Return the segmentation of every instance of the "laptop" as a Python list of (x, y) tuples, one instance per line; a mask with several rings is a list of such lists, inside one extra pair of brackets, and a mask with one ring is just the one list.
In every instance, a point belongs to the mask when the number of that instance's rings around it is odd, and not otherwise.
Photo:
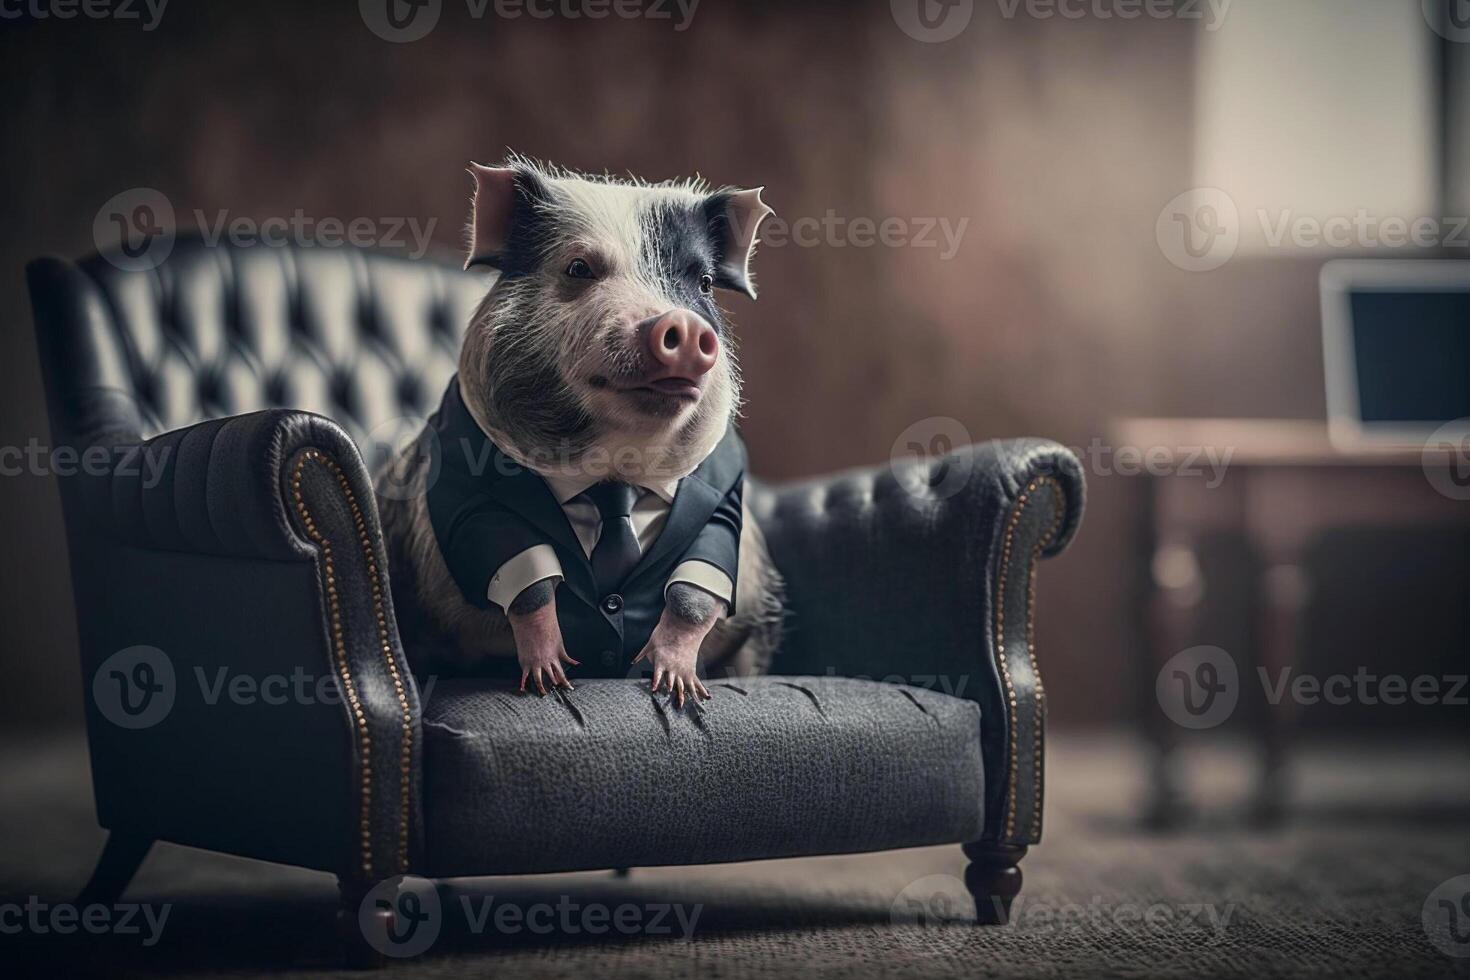
[(1470, 260), (1352, 260), (1328, 261), (1320, 275), (1329, 435), (1333, 445), (1343, 450), (1385, 444), (1423, 447), (1428, 439), (1470, 445)]

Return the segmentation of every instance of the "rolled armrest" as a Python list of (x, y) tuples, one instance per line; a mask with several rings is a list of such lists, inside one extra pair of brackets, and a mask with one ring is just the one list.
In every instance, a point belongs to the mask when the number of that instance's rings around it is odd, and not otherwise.
[(1058, 554), (1076, 533), (1084, 505), (1084, 482), (1076, 456), (1057, 443), (1028, 439), (968, 446), (948, 455), (864, 469), (749, 493), (752, 511), (768, 538), (773, 560), (788, 584), (788, 631), (772, 668), (780, 673), (857, 676), (927, 687), (981, 703), (987, 790), (987, 836), (1017, 845), (1032, 842), (1040, 835), (1040, 777), (1044, 698), (1031, 639), (1035, 568), (1038, 558)]
[(161, 651), (174, 683), (172, 708), (158, 723), (137, 730), (117, 725), (94, 696), (88, 705), (99, 813), (104, 825), (166, 839), (374, 879), (407, 871), (418, 848), (420, 704), (397, 632), (375, 499), (360, 453), (344, 431), (328, 419), (298, 411), (271, 410), (193, 425), (135, 445), (98, 446), (75, 486), (66, 488), (79, 612), (87, 684), (112, 655), (144, 645)]
[[(358, 500), (371, 502), (370, 484), (356, 446), (339, 426), (323, 417), (299, 411), (270, 410), (198, 423), (134, 445), (113, 445), (86, 450), (108, 460), (106, 473), (86, 482), (85, 516), (93, 531), (139, 547), (223, 556), (280, 560), (311, 560), (317, 545), (291, 513), (296, 510), (289, 485), (292, 467), (301, 470), (301, 454), (308, 450), (333, 462)], [(84, 466), (83, 473), (98, 476), (93, 466)]]

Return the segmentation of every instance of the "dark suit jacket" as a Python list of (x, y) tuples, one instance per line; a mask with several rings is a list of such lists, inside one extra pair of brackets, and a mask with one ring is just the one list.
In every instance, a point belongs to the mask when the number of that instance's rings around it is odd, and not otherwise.
[(655, 543), (645, 551), (618, 595), (597, 595), (589, 560), (548, 484), (538, 474), (515, 463), (490, 442), (464, 405), (456, 378), (452, 380), (429, 426), (433, 434), (427, 508), (442, 555), (465, 600), (479, 607), (488, 607), (487, 588), (492, 577), (505, 562), (538, 543), (553, 546), (565, 576), (556, 593), (557, 611), (568, 653), (582, 664), (576, 676), (626, 676), (663, 612), (665, 582), (681, 561), (698, 559), (717, 566), (736, 584), (746, 453), (733, 427), (694, 472), (680, 481), (665, 525)]

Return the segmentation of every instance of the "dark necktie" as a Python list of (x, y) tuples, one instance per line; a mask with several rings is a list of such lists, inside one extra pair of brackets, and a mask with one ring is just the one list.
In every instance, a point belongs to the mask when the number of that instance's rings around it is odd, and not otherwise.
[(599, 594), (604, 596), (616, 592), (639, 561), (641, 552), (630, 516), (639, 494), (638, 487), (622, 482), (602, 482), (587, 490), (584, 495), (597, 507), (601, 520), (601, 532), (591, 555), (592, 570)]

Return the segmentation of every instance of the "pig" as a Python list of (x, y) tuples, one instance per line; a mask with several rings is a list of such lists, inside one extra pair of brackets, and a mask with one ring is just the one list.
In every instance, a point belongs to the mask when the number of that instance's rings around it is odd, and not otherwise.
[[(716, 289), (757, 296), (750, 263), (760, 222), (771, 213), (757, 189), (712, 188), (700, 179), (657, 183), (582, 174), (513, 155), (500, 166), (469, 165), (474, 184), (466, 267), (486, 265), (499, 273), (468, 325), (456, 375), (438, 411), (414, 440), (386, 462), (376, 477), (394, 601), (407, 653), (414, 669), (519, 676), (520, 691), (571, 690), (576, 676), (629, 677), (652, 671), (652, 691), (664, 691), (682, 708), (686, 697), (710, 697), (704, 678), (764, 672), (779, 642), (784, 612), (783, 583), (743, 496), (744, 450), (733, 427), (742, 402), (735, 339), (715, 298)], [(610, 575), (641, 583), (636, 593), (600, 595)], [(638, 574), (644, 561), (662, 561), (657, 576)]]

